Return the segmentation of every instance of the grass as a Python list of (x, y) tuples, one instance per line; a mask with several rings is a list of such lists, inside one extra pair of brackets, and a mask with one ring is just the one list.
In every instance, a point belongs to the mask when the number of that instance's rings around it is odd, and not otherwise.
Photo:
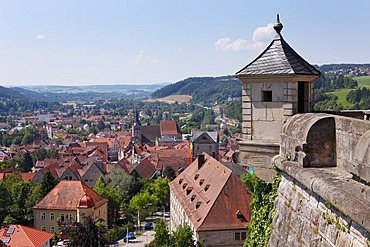
[(348, 108), (354, 105), (350, 103), (346, 100), (346, 98), (347, 94), (354, 89), (342, 89), (332, 92), (327, 93), (330, 94), (334, 95), (338, 97), (337, 102), (338, 106), (341, 103), (344, 108)]
[(358, 85), (361, 89), (361, 87), (365, 87), (370, 88), (370, 76), (361, 76), (359, 77), (354, 77), (353, 79), (357, 81), (358, 83)]
[[(338, 97), (337, 104), (343, 104), (341, 105), (345, 108), (349, 108), (353, 106), (353, 104), (349, 103), (346, 99), (347, 94), (352, 90), (355, 90), (353, 89), (340, 89), (332, 92), (328, 92), (328, 94), (330, 94), (334, 95)], [(370, 76), (362, 76), (358, 77), (352, 78), (358, 82), (358, 88), (360, 88), (365, 87), (370, 89)]]

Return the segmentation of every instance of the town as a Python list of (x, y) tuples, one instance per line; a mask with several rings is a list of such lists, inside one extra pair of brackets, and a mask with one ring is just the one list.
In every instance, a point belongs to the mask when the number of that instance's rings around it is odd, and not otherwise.
[[(304, 59), (282, 37), (283, 26), (278, 15), (273, 28), (276, 33), (270, 44), (258, 57), (231, 76), (218, 78), (219, 83), (240, 83), (239, 94), (215, 96), (218, 100), (213, 102), (195, 103), (188, 99), (179, 103), (183, 95), (174, 94), (171, 102), (159, 102), (148, 98), (130, 101), (119, 99), (78, 102), (65, 102), (49, 112), (7, 108), (1, 124), (0, 219), (3, 223), (0, 233), (0, 246), (187, 246), (368, 246), (370, 237), (369, 165), (370, 159), (370, 113), (368, 109), (361, 109), (314, 111), (314, 83), (323, 73)], [(357, 88), (358, 84), (351, 79), (341, 77), (341, 87)], [(173, 90), (173, 85), (157, 90), (158, 94)]]

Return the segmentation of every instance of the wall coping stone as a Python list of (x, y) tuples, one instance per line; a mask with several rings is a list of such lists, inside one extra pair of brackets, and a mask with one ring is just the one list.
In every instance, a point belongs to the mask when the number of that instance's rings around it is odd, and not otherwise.
[(276, 167), (283, 172), (289, 175), (311, 190), (313, 192), (322, 198), (365, 229), (370, 233), (370, 197), (368, 196), (370, 193), (370, 186), (363, 184), (352, 179), (352, 175), (344, 171), (337, 167), (325, 168), (304, 168), (299, 166), (298, 162), (284, 161), (282, 157), (278, 156), (274, 158)]

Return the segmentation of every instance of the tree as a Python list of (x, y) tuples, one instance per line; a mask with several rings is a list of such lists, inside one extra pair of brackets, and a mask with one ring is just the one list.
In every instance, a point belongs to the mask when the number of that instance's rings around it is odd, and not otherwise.
[(122, 202), (122, 196), (120, 192), (116, 190), (111, 186), (106, 184), (103, 178), (99, 177), (93, 189), (96, 192), (100, 195), (109, 200), (108, 207), (108, 224), (111, 225), (117, 220), (113, 217), (115, 216), (114, 211), (120, 209), (120, 206)]
[(22, 140), (21, 144), (29, 144), (33, 142), (34, 140), (34, 138), (32, 134), (28, 132), (26, 132), (23, 137)]
[(91, 215), (84, 217), (82, 222), (77, 222), (75, 221), (71, 224), (66, 227), (66, 231), (69, 237), (70, 242), (69, 246), (76, 247), (84, 247), (99, 246), (104, 247), (107, 241), (104, 236), (105, 228), (97, 225), (95, 221)]
[(20, 165), (22, 167), (20, 167), (23, 171), (27, 172), (31, 171), (31, 170), (33, 166), (33, 160), (31, 154), (27, 152), (24, 156), (23, 159), (23, 160)]
[(47, 170), (45, 173), (41, 182), (41, 193), (42, 197), (43, 197), (53, 189), (58, 183), (59, 182), (57, 178), (54, 177), (50, 171), (51, 170)]
[(161, 247), (172, 246), (170, 242), (170, 235), (165, 222), (163, 219), (160, 219), (158, 223), (156, 223), (154, 228), (155, 234), (155, 236), (154, 247)]
[(105, 177), (109, 183), (109, 185), (116, 189), (116, 190), (122, 194), (122, 199), (125, 201), (129, 201), (129, 195), (134, 183), (134, 179), (133, 177), (129, 175), (121, 169), (114, 168), (109, 174), (108, 173)]
[(197, 245), (194, 240), (192, 235), (192, 231), (188, 225), (183, 225), (185, 226), (181, 226), (171, 235), (173, 246), (182, 247), (186, 247), (197, 246)]
[(163, 175), (167, 178), (172, 181), (172, 180), (176, 178), (176, 174), (174, 170), (171, 166), (166, 166), (163, 172)]

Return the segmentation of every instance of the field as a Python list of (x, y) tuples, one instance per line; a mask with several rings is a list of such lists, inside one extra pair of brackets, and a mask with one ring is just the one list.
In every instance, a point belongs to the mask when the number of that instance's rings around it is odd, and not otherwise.
[(193, 96), (187, 95), (171, 95), (166, 97), (154, 99), (147, 100), (150, 101), (156, 101), (168, 103), (173, 103), (177, 102), (181, 104), (181, 103), (185, 103), (190, 101), (192, 97)]
[(365, 87), (370, 88), (370, 76), (362, 76), (360, 77), (354, 77), (353, 79), (357, 81), (360, 88), (361, 87)]
[[(349, 92), (354, 89), (342, 89), (332, 92), (327, 93), (330, 94), (332, 94), (337, 96), (338, 98), (337, 102), (338, 104), (342, 104), (344, 108), (348, 108), (354, 105), (348, 102), (347, 103), (346, 97)], [(370, 76), (363, 76), (359, 77), (352, 78), (358, 82), (358, 87), (360, 88), (365, 87), (370, 89)]]

